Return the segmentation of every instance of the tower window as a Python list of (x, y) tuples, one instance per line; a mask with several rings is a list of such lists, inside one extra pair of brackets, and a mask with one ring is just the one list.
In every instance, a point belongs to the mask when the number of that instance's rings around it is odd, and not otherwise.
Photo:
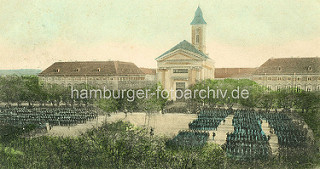
[(199, 41), (199, 35), (196, 35), (196, 42), (198, 45)]

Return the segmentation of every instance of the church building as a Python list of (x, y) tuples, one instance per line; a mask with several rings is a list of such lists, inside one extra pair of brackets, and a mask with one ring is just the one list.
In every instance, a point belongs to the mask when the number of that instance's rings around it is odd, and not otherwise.
[(184, 40), (178, 44), (155, 59), (157, 62), (157, 79), (162, 85), (164, 89), (169, 90), (176, 90), (178, 89), (183, 90), (196, 83), (203, 80), (208, 79), (214, 79), (214, 64), (213, 60), (209, 58), (208, 54), (206, 52), (206, 26), (207, 24), (203, 17), (202, 9), (198, 7), (195, 13), (194, 18), (191, 23), (191, 43), (185, 40)]

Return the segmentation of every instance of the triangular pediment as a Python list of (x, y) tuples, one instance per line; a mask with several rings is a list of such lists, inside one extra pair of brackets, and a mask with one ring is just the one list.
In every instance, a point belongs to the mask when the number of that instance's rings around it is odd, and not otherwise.
[(173, 53), (168, 53), (167, 56), (166, 56), (159, 60), (164, 61), (183, 61), (202, 60), (202, 59), (196, 56), (195, 55), (182, 50), (178, 50), (180, 51), (171, 52)]
[(207, 59), (208, 57), (208, 56), (196, 48), (190, 43), (185, 40), (175, 46), (158, 57), (157, 56), (156, 60), (163, 60), (163, 59), (168, 57), (169, 56), (173, 53), (175, 52), (184, 51), (185, 53), (189, 53), (191, 57), (193, 54), (193, 56), (198, 57), (203, 59)]

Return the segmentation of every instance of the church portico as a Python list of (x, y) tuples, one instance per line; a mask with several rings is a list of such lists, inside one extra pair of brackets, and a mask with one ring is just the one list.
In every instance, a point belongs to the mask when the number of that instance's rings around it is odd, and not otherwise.
[(156, 58), (157, 64), (157, 79), (162, 85), (164, 89), (169, 90), (183, 90), (200, 81), (207, 79), (214, 79), (214, 63), (212, 59), (208, 57), (208, 55), (206, 52), (205, 33), (206, 23), (203, 18), (201, 9), (198, 7), (195, 13), (194, 19), (191, 23), (191, 43), (185, 40), (184, 40), (172, 48)]

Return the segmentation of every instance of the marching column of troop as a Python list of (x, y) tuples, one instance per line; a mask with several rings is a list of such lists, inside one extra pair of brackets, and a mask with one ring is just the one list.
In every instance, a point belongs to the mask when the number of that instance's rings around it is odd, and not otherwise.
[(298, 125), (297, 123), (293, 122), (291, 118), (289, 118), (287, 114), (278, 112), (279, 113), (267, 113), (263, 115), (266, 120), (274, 130), (274, 131), (278, 138), (278, 142), (280, 146), (284, 147), (288, 147), (295, 148), (302, 147), (306, 145), (307, 137), (306, 138), (307, 133), (307, 129), (304, 129), (302, 125)]
[(263, 159), (267, 157), (271, 154), (271, 150), (270, 146), (268, 142), (268, 138), (262, 130), (261, 125), (262, 122), (259, 115), (255, 112), (250, 110), (236, 110), (234, 117), (232, 122), (234, 127), (234, 133), (227, 133), (227, 140), (226, 147), (227, 155), (239, 159), (252, 160), (259, 159)]
[(198, 118), (189, 124), (189, 128), (192, 130), (216, 130), (217, 128), (223, 120), (225, 120), (226, 117), (234, 111), (232, 109), (228, 109), (210, 108), (212, 109), (208, 108), (203, 110), (202, 110), (198, 116)]
[(198, 131), (186, 130), (184, 131), (179, 131), (178, 135), (176, 136), (172, 139), (167, 142), (167, 145), (172, 147), (176, 147), (191, 148), (200, 147), (204, 145), (207, 141), (209, 137), (209, 133), (204, 131)]
[(0, 108), (0, 123), (21, 126), (31, 124), (35, 124), (43, 126), (47, 123), (51, 125), (73, 125), (81, 123), (85, 123), (88, 120), (96, 118), (98, 114), (94, 108), (67, 108), (63, 107), (47, 108), (37, 108), (15, 107), (9, 108)]

